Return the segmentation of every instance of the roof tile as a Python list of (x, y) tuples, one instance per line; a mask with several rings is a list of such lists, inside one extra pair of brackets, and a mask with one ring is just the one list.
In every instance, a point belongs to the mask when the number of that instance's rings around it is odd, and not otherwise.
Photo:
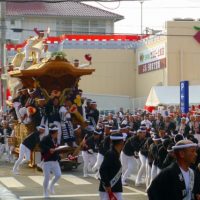
[(6, 7), (7, 16), (47, 16), (68, 17), (89, 17), (108, 18), (113, 19), (117, 21), (123, 19), (124, 17), (120, 15), (91, 6), (83, 3), (77, 2), (71, 2), (67, 1), (67, 2), (54, 3), (34, 2), (19, 3), (11, 2), (7, 2)]

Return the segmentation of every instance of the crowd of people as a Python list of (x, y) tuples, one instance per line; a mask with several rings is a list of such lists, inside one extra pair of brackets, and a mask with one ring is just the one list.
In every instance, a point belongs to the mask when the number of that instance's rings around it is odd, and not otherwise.
[[(137, 187), (145, 184), (150, 199), (165, 199), (161, 198), (164, 193), (155, 192), (156, 188), (155, 187), (152, 193), (151, 186), (160, 174), (173, 164), (178, 162), (179, 154), (182, 150), (187, 150), (191, 148), (195, 148), (195, 152), (191, 155), (188, 168), (190, 166), (192, 172), (195, 171), (195, 187), (197, 180), (199, 183), (199, 174), (200, 150), (198, 146), (200, 133), (200, 115), (173, 113), (163, 115), (159, 112), (149, 113), (145, 111), (140, 111), (133, 114), (125, 113), (122, 110), (114, 114), (109, 113), (108, 116), (100, 116), (96, 128), (91, 136), (85, 138), (83, 151), (84, 167), (84, 177), (88, 177), (87, 170), (97, 171), (96, 175), (101, 181), (100, 188), (101, 199), (105, 200), (109, 199), (109, 191), (112, 190), (117, 199), (121, 200), (122, 196), (118, 194), (121, 193), (123, 185), (128, 185), (128, 179), (132, 173), (135, 166), (133, 165), (137, 165), (138, 171), (135, 182), (135, 186)], [(122, 169), (119, 165), (113, 161), (117, 159), (115, 150), (110, 150), (116, 143), (117, 137), (113, 137), (114, 134), (122, 134), (119, 138), (123, 139), (123, 146), (118, 154)], [(190, 197), (193, 193), (191, 188), (190, 194), (184, 192), (181, 199), (194, 199)], [(119, 186), (113, 187), (108, 182), (108, 178), (110, 181), (114, 178), (118, 178), (119, 182), (114, 183)], [(117, 171), (121, 169), (122, 176), (120, 178), (117, 175)], [(198, 183), (195, 189), (195, 194), (199, 193)], [(159, 197), (151, 196), (156, 193), (162, 194)], [(182, 148), (175, 148), (179, 143), (184, 145), (179, 146)], [(187, 145), (189, 140), (193, 145)], [(187, 179), (186, 184), (190, 183), (189, 179)], [(102, 187), (103, 183), (104, 185), (109, 187)], [(116, 172), (114, 177), (113, 170)], [(108, 160), (107, 156), (111, 156)], [(160, 185), (162, 185), (162, 181), (161, 179)], [(101, 193), (106, 191), (108, 193)]]
[[(34, 122), (37, 128), (26, 137), (20, 145), (20, 149), (19, 156), (15, 162), (13, 169), (13, 174), (19, 174), (19, 168), (21, 164), (30, 160), (30, 152), (33, 151), (36, 145), (40, 144), (43, 165), (44, 177), (44, 195), (54, 194), (54, 185), (61, 176), (61, 171), (59, 165), (59, 151), (55, 150), (59, 145), (70, 146), (76, 148), (80, 147), (83, 160), (83, 177), (88, 177), (88, 172), (95, 172), (96, 179), (100, 179), (100, 196), (102, 200), (110, 199), (109, 195), (115, 195), (117, 200), (122, 200), (122, 185), (128, 185), (128, 179), (132, 173), (136, 166), (138, 171), (135, 183), (136, 187), (145, 184), (150, 199), (156, 200), (156, 197), (151, 197), (154, 192), (157, 179), (173, 164), (182, 159), (180, 151), (189, 148), (195, 148), (195, 154), (189, 164), (190, 174), (194, 173), (195, 180), (191, 187), (195, 186), (196, 195), (199, 191), (196, 185), (196, 180), (200, 181), (200, 174), (199, 170), (200, 166), (200, 150), (198, 147), (200, 140), (200, 115), (187, 113), (183, 115), (177, 112), (168, 113), (164, 115), (159, 111), (152, 113), (142, 110), (138, 110), (132, 113), (123, 111), (121, 108), (116, 114), (108, 113), (108, 115), (100, 115), (97, 106), (96, 102), (90, 99), (85, 100), (85, 104), (77, 107), (85, 121), (85, 126), (81, 127), (78, 123), (74, 124), (72, 120), (72, 113), (70, 112), (71, 102), (69, 98), (64, 100), (61, 106), (60, 101), (60, 97), (54, 96), (48, 100), (40, 95), (39, 90), (29, 90), (22, 88), (19, 92), (18, 97), (14, 99), (8, 113), (2, 116), (2, 125), (0, 129), (1, 139), (0, 154), (7, 152), (9, 162), (14, 159), (12, 153), (14, 146), (8, 145), (7, 136), (15, 136), (13, 125), (13, 120), (26, 125)], [(77, 144), (76, 131), (81, 132), (81, 142)], [(183, 198), (193, 194), (191, 188), (189, 193), (182, 194)], [(185, 187), (189, 187), (190, 179), (185, 180), (184, 173), (182, 178), (187, 182)], [(49, 181), (51, 171), (55, 176), (53, 180)], [(182, 148), (175, 148), (178, 144)]]
[[(30, 163), (31, 157), (31, 152), (35, 151), (36, 146), (39, 146), (41, 151), (41, 162), (35, 164), (42, 168), (44, 175), (44, 196), (48, 197), (50, 193), (53, 194), (54, 189), (54, 185), (59, 178), (61, 173), (59, 162), (60, 158), (59, 148), (55, 150), (58, 147), (63, 145), (65, 148), (72, 148), (76, 149), (78, 146), (81, 138), (86, 138), (87, 132), (88, 130), (90, 132), (91, 127), (96, 127), (99, 117), (99, 112), (96, 108), (96, 101), (88, 100), (85, 108), (82, 104), (85, 99), (81, 98), (82, 91), (77, 88), (73, 88), (68, 91), (68, 89), (64, 90), (62, 95), (59, 91), (52, 91), (50, 96), (37, 85), (38, 87), (31, 90), (26, 88), (22, 88), (18, 90), (17, 96), (13, 99), (6, 102), (9, 108), (7, 113), (2, 115), (2, 126), (0, 130), (1, 137), (0, 146), (1, 156), (6, 152), (7, 157), (6, 159), (14, 163), (13, 169), (12, 171), (14, 175), (20, 175), (20, 166), (25, 163)], [(14, 153), (16, 148), (14, 143), (8, 140), (16, 138), (18, 143), (20, 140), (19, 149), (19, 154), (17, 158)], [(51, 181), (49, 180), (51, 171), (56, 176)], [(16, 130), (13, 126), (20, 126), (20, 129)], [(26, 127), (31, 127), (31, 132), (26, 132), (30, 130)], [(22, 129), (21, 127), (24, 127), (28, 129)], [(80, 134), (76, 137), (78, 131)], [(25, 133), (27, 137), (23, 137)]]

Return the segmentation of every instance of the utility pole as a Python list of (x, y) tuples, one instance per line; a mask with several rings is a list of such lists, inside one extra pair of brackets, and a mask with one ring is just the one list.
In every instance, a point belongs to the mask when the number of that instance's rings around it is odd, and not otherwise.
[(143, 6), (144, 0), (140, 0), (141, 10), (141, 36), (143, 33)]
[(7, 82), (7, 78), (2, 79), (2, 73), (6, 78), (7, 73), (6, 64), (5, 45), (6, 41), (6, 22), (5, 18), (6, 14), (6, 2), (1, 2), (0, 4), (1, 8), (0, 11), (1, 11), (0, 15), (1, 17), (0, 22), (1, 20), (1, 30), (0, 47), (0, 54), (1, 72), (1, 105), (3, 109), (4, 113), (6, 110), (6, 100)]

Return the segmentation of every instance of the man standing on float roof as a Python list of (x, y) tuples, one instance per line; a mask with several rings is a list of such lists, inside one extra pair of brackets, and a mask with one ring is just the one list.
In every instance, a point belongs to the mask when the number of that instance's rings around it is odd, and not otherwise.
[(150, 200), (170, 200), (168, 199), (175, 200), (200, 200), (200, 195), (199, 186), (197, 186), (196, 181), (193, 170), (190, 168), (191, 164), (194, 164), (197, 156), (196, 150), (197, 146), (198, 145), (189, 140), (182, 140), (178, 142), (177, 142), (175, 146), (173, 146), (173, 150), (175, 154), (176, 158), (177, 161), (162, 171), (157, 176), (152, 182), (150, 186), (147, 191), (149, 199)]

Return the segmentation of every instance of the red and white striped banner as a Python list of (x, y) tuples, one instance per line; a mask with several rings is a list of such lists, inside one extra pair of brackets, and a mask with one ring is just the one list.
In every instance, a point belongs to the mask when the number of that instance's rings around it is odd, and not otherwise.
[[(148, 37), (148, 35), (142, 35), (144, 36), (136, 35), (60, 35), (62, 36), (54, 37), (50, 37), (46, 38), (44, 43), (49, 44), (61, 44), (59, 43), (66, 41), (64, 40), (73, 41), (137, 41), (142, 39)], [(26, 44), (26, 42), (21, 43), (23, 44), (6, 44), (6, 47), (7, 51), (16, 51), (19, 49), (23, 49)]]

